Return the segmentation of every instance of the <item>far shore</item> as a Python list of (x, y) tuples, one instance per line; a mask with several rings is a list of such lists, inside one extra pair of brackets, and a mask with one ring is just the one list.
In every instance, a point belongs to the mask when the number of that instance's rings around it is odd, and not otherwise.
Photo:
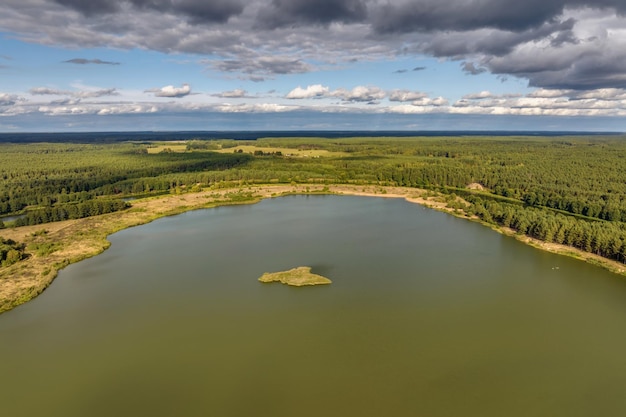
[[(221, 189), (206, 189), (200, 192), (165, 195), (134, 200), (131, 208), (125, 211), (87, 218), (0, 230), (1, 238), (27, 243), (31, 247), (48, 248), (43, 251), (28, 250), (28, 258), (8, 267), (0, 268), (0, 314), (34, 298), (46, 289), (55, 278), (59, 270), (72, 263), (97, 255), (110, 246), (107, 236), (123, 229), (148, 223), (159, 218), (182, 213), (187, 211), (224, 205), (255, 203), (263, 199), (295, 194), (325, 194), (396, 198), (403, 198), (408, 201), (474, 221), (481, 222), (475, 217), (469, 217), (462, 212), (448, 207), (443, 198), (423, 189), (366, 185), (297, 184), (293, 185), (242, 185), (235, 188)], [(602, 267), (618, 274), (625, 275), (626, 265), (564, 245), (544, 242), (516, 233), (512, 230), (485, 224), (495, 230), (539, 249), (580, 259)]]

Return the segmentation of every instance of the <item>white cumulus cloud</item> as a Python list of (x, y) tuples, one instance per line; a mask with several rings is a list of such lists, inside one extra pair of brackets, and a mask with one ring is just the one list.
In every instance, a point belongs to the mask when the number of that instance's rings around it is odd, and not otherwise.
[(146, 90), (146, 92), (152, 92), (157, 97), (177, 98), (181, 98), (190, 94), (191, 94), (191, 88), (188, 84), (184, 84), (180, 87), (175, 87), (171, 85), (165, 86), (161, 88)]
[(462, 97), (463, 99), (470, 100), (477, 100), (493, 98), (495, 97), (495, 95), (488, 91), (482, 91), (478, 93), (468, 94)]
[(320, 84), (316, 84), (314, 85), (310, 85), (305, 88), (297, 87), (291, 91), (286, 95), (286, 98), (291, 99), (298, 99), (317, 98), (327, 96), (329, 92), (329, 87), (324, 86)]
[(292, 106), (286, 106), (273, 103), (259, 103), (257, 104), (224, 105), (218, 106), (217, 105), (216, 109), (221, 112), (226, 113), (279, 113), (291, 111), (298, 110), (298, 107)]
[(375, 102), (382, 99), (386, 97), (386, 92), (378, 87), (372, 86), (357, 86), (351, 90), (347, 90), (342, 88), (335, 90), (331, 93), (331, 96), (340, 98), (345, 101), (350, 102)]
[(390, 92), (389, 97), (389, 101), (400, 102), (408, 102), (422, 99), (427, 97), (427, 94), (418, 91), (402, 90), (397, 89)]
[(213, 95), (214, 97), (225, 98), (247, 98), (248, 96), (247, 91), (242, 89), (233, 89), (235, 90), (221, 92)]
[(0, 106), (10, 106), (16, 104), (17, 102), (22, 100), (21, 98), (14, 94), (0, 93)]

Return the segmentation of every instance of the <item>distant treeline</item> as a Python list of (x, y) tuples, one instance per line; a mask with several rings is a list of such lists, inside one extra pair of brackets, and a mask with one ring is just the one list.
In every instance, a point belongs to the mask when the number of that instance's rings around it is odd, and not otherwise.
[(41, 133), (37, 132), (27, 133), (0, 133), (0, 143), (81, 143), (86, 144), (132, 142), (176, 141), (229, 139), (234, 140), (255, 140), (263, 138), (291, 138), (295, 137), (310, 138), (324, 138), (329, 139), (363, 137), (369, 138), (384, 137), (396, 138), (413, 137), (477, 137), (538, 136), (544, 137), (557, 136), (597, 136), (620, 135), (622, 133), (600, 132), (556, 132), (552, 131), (540, 132), (486, 131), (398, 131), (392, 130), (360, 131), (332, 130), (314, 131), (310, 130), (296, 131), (268, 130), (264, 131), (169, 131), (153, 132), (149, 131), (127, 132), (81, 132)]

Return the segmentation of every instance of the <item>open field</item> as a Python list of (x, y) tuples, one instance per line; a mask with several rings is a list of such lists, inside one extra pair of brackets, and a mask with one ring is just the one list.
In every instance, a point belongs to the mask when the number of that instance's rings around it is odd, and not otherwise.
[[(340, 157), (347, 156), (349, 153), (304, 146), (300, 147), (284, 147), (272, 146), (261, 141), (251, 144), (244, 144), (233, 146), (233, 141), (216, 141), (214, 146), (202, 150), (221, 153), (242, 153), (254, 155), (256, 151), (257, 155), (261, 152), (265, 155), (279, 155), (287, 157), (306, 158), (335, 157)], [(148, 154), (170, 153), (180, 153), (192, 151), (186, 142), (176, 141), (171, 142), (156, 142), (149, 144), (146, 148)], [(230, 146), (223, 146), (226, 142)]]
[(156, 154), (164, 152), (176, 152), (178, 153), (187, 151), (187, 145), (184, 143), (176, 142), (157, 143), (148, 146), (146, 151), (150, 154)]
[(241, 151), (242, 153), (253, 154), (260, 151), (266, 154), (281, 154), (287, 157), (312, 158), (329, 157), (340, 157), (348, 155), (344, 152), (334, 152), (323, 149), (309, 149), (291, 148), (266, 146), (244, 145), (239, 145), (233, 148), (225, 148), (217, 150), (215, 152), (226, 153), (232, 153)]

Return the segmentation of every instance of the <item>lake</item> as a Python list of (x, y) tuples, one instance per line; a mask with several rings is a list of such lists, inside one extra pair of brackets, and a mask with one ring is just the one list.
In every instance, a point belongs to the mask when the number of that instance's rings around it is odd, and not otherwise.
[(6, 224), (10, 222), (12, 222), (21, 218), (27, 217), (26, 216), (26, 214), (22, 214), (20, 215), (16, 215), (0, 217), (0, 221), (4, 222)]
[[(299, 417), (490, 416), (626, 416), (626, 279), (576, 260), (536, 250), (483, 226), (397, 199), (336, 196), (293, 196), (266, 200), (254, 205), (222, 207), (190, 212), (110, 235), (112, 246), (102, 254), (66, 268), (40, 297), (0, 316), (0, 408), (2, 415), (14, 417), (185, 416)], [(331, 285), (299, 288), (256, 281), (263, 273), (289, 269), (305, 265), (334, 281)]]

